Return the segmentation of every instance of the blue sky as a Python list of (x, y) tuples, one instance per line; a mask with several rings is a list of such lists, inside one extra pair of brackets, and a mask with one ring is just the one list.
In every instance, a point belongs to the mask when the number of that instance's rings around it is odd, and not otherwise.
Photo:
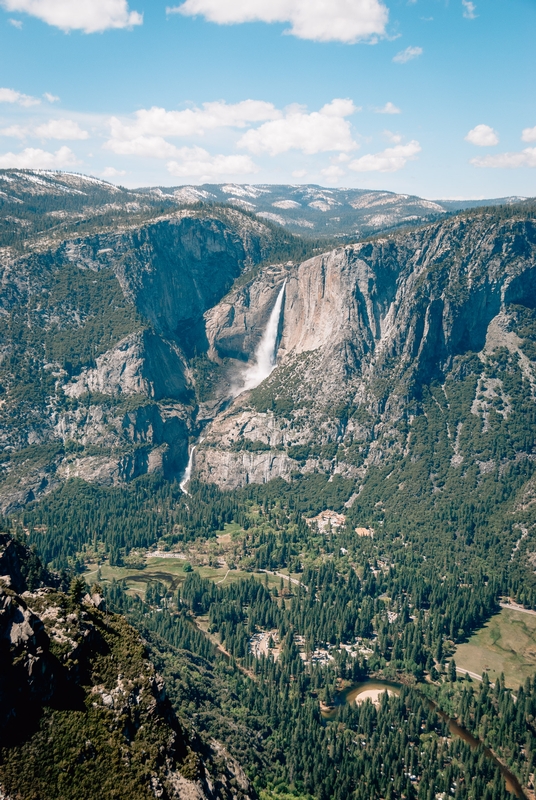
[(536, 115), (535, 68), (536, 0), (175, 0), (0, 0), (0, 167), (62, 168), (99, 176), (127, 186), (196, 184), (206, 182), (301, 183), (383, 189), (435, 198), (536, 195)]

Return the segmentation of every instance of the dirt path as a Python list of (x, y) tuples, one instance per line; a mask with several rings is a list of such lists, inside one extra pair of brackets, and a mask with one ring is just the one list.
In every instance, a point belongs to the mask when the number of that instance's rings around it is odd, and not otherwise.
[(536, 616), (536, 611), (519, 606), (515, 604), (501, 603), (499, 603), (501, 608), (509, 609), (534, 616)]
[(230, 571), (230, 569), (228, 569), (225, 575), (222, 579), (215, 582), (216, 584), (220, 584), (224, 583)]
[(257, 570), (262, 573), (265, 573), (283, 578), (283, 579), (288, 581), (292, 584), (297, 586), (301, 585), (303, 589), (307, 592), (309, 588), (302, 583), (298, 579), (292, 578), (290, 576), (280, 572), (276, 572), (264, 569)]
[(235, 665), (241, 672), (252, 680), (257, 681), (257, 676), (251, 671), (239, 664), (236, 659), (234, 659), (230, 652), (226, 650), (215, 635), (210, 633), (206, 630), (203, 627), (195, 616), (193, 616), (192, 620), (199, 631), (212, 643), (215, 648), (230, 660), (234, 660)]
[[(482, 682), (482, 676), (476, 673), (461, 667), (456, 667), (456, 672), (461, 674), (462, 675), (469, 674), (470, 677), (479, 681), (480, 682)], [(495, 685), (493, 684), (489, 684), (493, 687)]]

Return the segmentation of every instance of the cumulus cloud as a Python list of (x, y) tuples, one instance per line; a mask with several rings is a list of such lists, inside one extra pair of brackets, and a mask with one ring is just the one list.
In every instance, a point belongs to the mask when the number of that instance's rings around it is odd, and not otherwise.
[(168, 111), (164, 108), (154, 107), (137, 111), (133, 122), (123, 123), (114, 116), (110, 121), (112, 140), (127, 141), (149, 136), (169, 137), (183, 137), (203, 135), (207, 130), (229, 127), (243, 128), (249, 124), (279, 118), (281, 114), (272, 103), (254, 100), (246, 100), (235, 104), (228, 104), (222, 101), (204, 103), (201, 108), (196, 107), (179, 111)]
[(181, 178), (197, 180), (201, 182), (209, 182), (219, 179), (230, 179), (236, 176), (252, 174), (258, 171), (257, 167), (249, 156), (239, 155), (212, 155), (201, 147), (184, 147), (177, 150), (178, 160), (168, 161), (167, 168), (171, 175)]
[(26, 137), (28, 133), (28, 129), (23, 127), (19, 125), (12, 125), (2, 129), (0, 129), (0, 135), (3, 136), (22, 139)]
[(400, 134), (393, 132), (389, 130), (385, 130), (384, 129), (383, 134), (386, 139), (394, 144), (398, 144), (402, 141), (402, 137)]
[(258, 128), (247, 131), (237, 144), (256, 154), (266, 152), (273, 156), (295, 149), (309, 155), (321, 152), (334, 151), (346, 152), (357, 148), (357, 144), (353, 141), (349, 122), (345, 118), (359, 110), (350, 99), (334, 99), (331, 103), (327, 104), (318, 112), (306, 113), (302, 107), (292, 107), (288, 109), (285, 117), (264, 123)]
[(525, 128), (522, 132), (522, 141), (527, 142), (531, 142), (536, 141), (536, 127), (531, 128)]
[(423, 52), (423, 48), (415, 46), (408, 46), (405, 50), (401, 51), (392, 58), (393, 62), (403, 64), (420, 56)]
[(126, 139), (112, 138), (104, 144), (104, 148), (110, 150), (119, 155), (159, 158), (162, 159), (175, 157), (179, 150), (172, 144), (166, 141), (163, 137), (157, 136), (139, 136), (132, 139)]
[(74, 121), (69, 119), (52, 119), (47, 122), (35, 128), (33, 132), (35, 136), (44, 139), (73, 140), (83, 140), (89, 137), (88, 132), (80, 128), (78, 124)]
[(334, 164), (325, 168), (320, 171), (322, 175), (329, 180), (338, 180), (343, 177), (346, 173), (342, 168)]
[(74, 154), (67, 146), (63, 146), (54, 153), (48, 152), (41, 149), (27, 148), (19, 153), (15, 153), (9, 152), (0, 156), (0, 168), (48, 169), (57, 169), (74, 166), (77, 162)]
[(499, 139), (498, 135), (494, 129), (487, 125), (483, 124), (479, 124), (465, 135), (465, 140), (475, 145), (483, 147), (498, 145)]
[(375, 113), (384, 114), (388, 114), (393, 115), (401, 113), (401, 109), (397, 107), (391, 102), (387, 102), (384, 106), (374, 108)]
[(532, 148), (526, 148), (520, 152), (512, 152), (475, 158), (471, 160), (472, 164), (478, 167), (485, 168), (504, 168), (509, 169), (525, 167), (536, 168), (536, 147)]
[(104, 169), (101, 173), (102, 177), (111, 179), (116, 177), (125, 175), (127, 171), (123, 170), (119, 170), (113, 167), (109, 166)]
[(349, 168), (357, 172), (395, 172), (405, 167), (406, 163), (410, 160), (414, 160), (421, 149), (420, 143), (414, 140), (405, 145), (397, 145), (375, 154), (367, 154), (353, 161), (349, 164)]
[(470, 0), (462, 0), (462, 4), (464, 8), (463, 16), (468, 19), (474, 19), (478, 16), (476, 13), (476, 5)]
[(10, 18), (8, 21), (12, 26), (18, 29), (22, 29), (23, 25), (22, 21), (20, 20)]
[(380, 0), (301, 0), (187, 0), (179, 6), (167, 8), (167, 14), (179, 13), (190, 16), (202, 15), (209, 21), (219, 24), (233, 24), (249, 22), (282, 23), (290, 23), (289, 33), (299, 38), (317, 41), (338, 41), (351, 44), (361, 40), (372, 40), (384, 34), (388, 20), (388, 10)]
[(59, 97), (48, 92), (45, 92), (44, 95), (43, 95), (48, 102), (51, 103), (59, 102), (60, 98)]
[(143, 15), (135, 11), (130, 11), (126, 0), (0, 0), (0, 5), (8, 11), (24, 12), (64, 31), (80, 30), (86, 33), (93, 33), (115, 28), (129, 28), (143, 23)]
[(27, 107), (39, 104), (40, 100), (36, 98), (26, 95), (9, 88), (0, 88), (0, 102), (12, 103)]

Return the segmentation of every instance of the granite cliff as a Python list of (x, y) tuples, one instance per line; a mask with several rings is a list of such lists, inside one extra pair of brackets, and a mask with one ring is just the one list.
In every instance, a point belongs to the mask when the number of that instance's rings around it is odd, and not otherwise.
[(238, 277), (264, 258), (271, 248), (272, 230), (232, 209), (181, 211), (151, 218), (149, 222), (102, 226), (89, 236), (56, 242), (41, 235), (27, 241), (24, 254), (5, 247), (1, 254), (2, 284), (0, 318), (2, 341), (0, 373), (2, 447), (4, 452), (1, 504), (6, 512), (52, 489), (68, 477), (78, 476), (90, 481), (117, 483), (147, 472), (160, 471), (168, 477), (179, 476), (186, 466), (189, 435), (195, 431), (196, 396), (189, 359), (205, 348), (203, 313), (217, 303)]
[[(536, 293), (536, 226), (523, 212), (505, 217), (490, 212), (455, 218), (414, 231), (397, 234), (338, 249), (299, 264), (264, 271), (205, 314), (211, 357), (244, 361), (252, 354), (283, 279), (287, 282), (278, 343), (277, 367), (264, 384), (251, 392), (240, 394), (205, 430), (204, 439), (195, 452), (195, 475), (226, 488), (288, 476), (293, 472), (322, 470), (357, 477), (395, 446), (392, 427), (421, 413), (422, 388), (451, 374), (459, 357), (505, 347), (515, 355), (530, 393), (535, 383), (534, 365), (520, 347), (521, 339), (516, 333), (515, 307), (534, 308)], [(356, 463), (356, 451), (364, 454)]]
[[(534, 211), (530, 203), (475, 210), (414, 228), (375, 237), (304, 258), (304, 243), (234, 207), (203, 206), (163, 211), (150, 206), (94, 221), (82, 236), (65, 230), (37, 232), (20, 246), (6, 247), (0, 252), (2, 281), (0, 304), (0, 435), (3, 452), (0, 481), (0, 506), (4, 512), (15, 510), (73, 478), (114, 486), (151, 472), (175, 479), (184, 475), (192, 442), (201, 438), (193, 459), (193, 476), (227, 489), (317, 471), (359, 480), (387, 455), (407, 450), (408, 424), (423, 414), (422, 397), (432, 383), (441, 383), (461, 369), (457, 361), (476, 353), (484, 364), (485, 354), (503, 347), (514, 356), (531, 398), (534, 382), (532, 356), (519, 329), (528, 323), (518, 309), (533, 309), (536, 290)], [(285, 290), (274, 349), (277, 367), (258, 387), (243, 392), (245, 373), (251, 366), (284, 281)]]

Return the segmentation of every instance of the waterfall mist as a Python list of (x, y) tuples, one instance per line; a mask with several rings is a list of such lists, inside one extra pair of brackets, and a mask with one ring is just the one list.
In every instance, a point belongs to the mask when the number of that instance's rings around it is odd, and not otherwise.
[(276, 365), (276, 346), (286, 284), (285, 280), (279, 293), (275, 304), (270, 315), (267, 326), (255, 353), (255, 361), (245, 372), (243, 378), (243, 385), (234, 392), (234, 397), (242, 392), (253, 389), (257, 386), (271, 374)]

